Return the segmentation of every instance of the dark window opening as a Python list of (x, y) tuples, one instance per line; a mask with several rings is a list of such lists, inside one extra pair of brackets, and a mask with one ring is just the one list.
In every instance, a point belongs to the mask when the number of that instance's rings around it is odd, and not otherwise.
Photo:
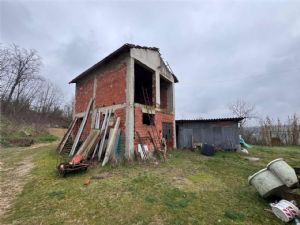
[(146, 105), (153, 105), (154, 100), (153, 95), (153, 77), (154, 79), (153, 73), (151, 70), (147, 69), (143, 66), (138, 63), (135, 63), (134, 66), (135, 81), (134, 90), (134, 102)]
[(143, 118), (142, 116), (143, 124), (146, 125), (154, 125), (154, 114), (143, 113)]
[(166, 79), (161, 76), (160, 77), (160, 106), (161, 108), (169, 111), (173, 111), (173, 90), (172, 83)]

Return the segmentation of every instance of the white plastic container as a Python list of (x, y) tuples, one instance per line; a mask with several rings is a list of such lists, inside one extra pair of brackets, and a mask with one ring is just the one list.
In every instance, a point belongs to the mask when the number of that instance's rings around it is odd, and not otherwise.
[(286, 163), (282, 158), (280, 158), (270, 162), (267, 166), (268, 169), (273, 173), (288, 187), (293, 187), (297, 185), (298, 184), (298, 180), (295, 172), (293, 168)]
[(282, 200), (275, 204), (271, 204), (272, 210), (275, 215), (280, 219), (285, 222), (288, 222), (294, 219), (295, 217), (300, 215), (300, 212), (298, 208), (292, 203), (286, 200)]
[(249, 176), (248, 180), (249, 184), (253, 185), (257, 190), (261, 196), (265, 198), (271, 196), (269, 195), (275, 194), (279, 191), (283, 189), (285, 186), (283, 182), (270, 171), (266, 168), (263, 169), (257, 172), (251, 176)]

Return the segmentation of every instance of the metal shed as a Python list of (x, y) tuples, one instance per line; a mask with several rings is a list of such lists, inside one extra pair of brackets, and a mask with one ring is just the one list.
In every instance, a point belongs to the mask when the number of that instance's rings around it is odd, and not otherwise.
[(209, 144), (218, 147), (220, 147), (226, 150), (233, 150), (238, 148), (239, 142), (239, 123), (245, 118), (240, 117), (236, 118), (229, 118), (207, 119), (185, 120), (176, 120), (176, 128), (177, 148), (192, 148), (195, 143)]

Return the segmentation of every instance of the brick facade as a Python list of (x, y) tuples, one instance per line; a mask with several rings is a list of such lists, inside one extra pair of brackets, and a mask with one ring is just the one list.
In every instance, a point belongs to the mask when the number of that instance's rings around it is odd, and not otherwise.
[[(94, 108), (98, 108), (120, 104), (124, 104), (126, 101), (126, 64), (119, 64), (116, 68), (96, 75), (96, 89), (95, 102)], [(85, 112), (87, 107), (90, 100), (93, 96), (94, 82), (94, 76), (90, 76), (86, 78), (79, 81), (81, 82), (76, 83), (75, 106), (75, 114)], [(118, 109), (114, 112), (116, 116), (120, 116), (121, 121), (120, 125), (122, 136), (126, 135), (125, 134), (125, 109)], [(89, 133), (91, 128), (92, 114), (90, 114), (87, 120), (85, 127), (81, 136), (80, 140), (85, 140)], [(74, 133), (77, 133), (79, 127), (82, 120), (79, 120), (75, 126)]]
[(94, 80), (92, 76), (86, 78), (81, 80), (77, 83), (76, 82), (75, 101), (75, 113), (85, 112), (91, 97), (93, 96), (93, 86)]
[[(157, 135), (155, 130), (150, 127), (154, 125), (147, 125), (143, 124), (143, 113), (141, 107), (135, 107), (135, 131), (139, 132), (140, 135), (143, 141), (146, 145), (148, 145), (149, 150), (153, 151), (154, 147), (149, 138), (148, 130), (151, 134), (153, 138), (157, 137)], [(155, 114), (155, 124), (158, 135), (161, 135), (162, 129), (162, 123), (164, 122), (173, 124), (174, 120), (174, 116), (173, 114), (169, 114), (158, 111), (156, 111)], [(134, 141), (135, 149), (136, 149), (139, 142), (139, 141), (137, 136), (135, 132), (135, 139)], [(168, 148), (173, 148), (173, 141), (172, 141), (168, 143)], [(174, 131), (172, 128), (172, 138), (174, 141)], [(156, 139), (155, 143), (158, 144), (158, 140)], [(155, 132), (155, 135), (153, 135), (153, 132)]]
[(121, 65), (117, 65), (116, 69), (108, 71), (98, 76), (97, 75), (96, 102), (96, 106), (97, 108), (119, 104), (122, 104), (126, 102), (126, 65), (124, 64), (119, 64)]

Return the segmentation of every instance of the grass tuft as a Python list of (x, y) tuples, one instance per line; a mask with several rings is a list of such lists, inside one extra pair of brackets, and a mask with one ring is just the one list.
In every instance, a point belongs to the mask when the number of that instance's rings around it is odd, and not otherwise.
[(237, 212), (233, 210), (226, 210), (224, 214), (224, 216), (230, 219), (235, 220), (244, 220), (245, 216), (244, 214)]
[(53, 198), (54, 197), (61, 199), (65, 197), (65, 192), (63, 191), (51, 191), (53, 192), (48, 192), (48, 196)]
[(59, 139), (58, 137), (51, 134), (44, 134), (39, 136), (38, 135), (35, 139), (38, 141), (36, 142), (53, 142)]
[(162, 197), (162, 201), (164, 205), (173, 210), (187, 207), (196, 197), (196, 194), (191, 192), (186, 192), (182, 191), (177, 188), (176, 188), (166, 191)]

